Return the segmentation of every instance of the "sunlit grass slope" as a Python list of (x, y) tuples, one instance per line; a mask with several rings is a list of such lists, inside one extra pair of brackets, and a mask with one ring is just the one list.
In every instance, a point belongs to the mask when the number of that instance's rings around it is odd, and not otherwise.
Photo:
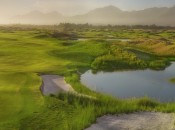
[(36, 74), (28, 73), (0, 73), (0, 104), (1, 102), (0, 109), (0, 129), (4, 129), (11, 128), (15, 129), (19, 124), (19, 119), (20, 119), (31, 114), (33, 114), (33, 112), (38, 110), (42, 107), (43, 103), (43, 97), (42, 97), (38, 87), (39, 86), (41, 85), (41, 80)]
[(0, 110), (0, 129), (13, 129), (18, 128), (20, 124), (19, 122), (21, 119), (39, 111), (40, 111), (43, 106), (44, 100), (39, 88), (41, 84), (41, 78), (36, 74), (49, 73), (49, 74), (54, 73), (62, 75), (67, 75), (73, 72), (77, 72), (78, 68), (89, 68), (90, 64), (93, 59), (99, 55), (104, 54), (105, 50), (104, 44), (100, 44), (97, 42), (84, 42), (66, 41), (66, 42), (70, 42), (71, 46), (65, 46), (65, 40), (63, 41), (51, 38), (39, 38), (40, 34), (35, 31), (16, 31), (14, 32), (1, 32), (0, 35), (0, 91), (0, 103), (1, 101)]

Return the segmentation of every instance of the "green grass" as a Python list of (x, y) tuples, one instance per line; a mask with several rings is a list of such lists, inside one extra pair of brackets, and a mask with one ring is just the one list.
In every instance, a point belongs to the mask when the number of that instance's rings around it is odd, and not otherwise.
[(33, 112), (39, 110), (42, 106), (44, 102), (43, 98), (38, 88), (41, 84), (41, 80), (36, 74), (24, 73), (1, 73), (0, 76), (0, 103), (1, 101), (0, 110), (0, 128), (3, 129), (12, 128), (10, 129), (15, 129), (15, 127), (19, 126), (19, 120), (22, 118), (31, 114), (33, 114)]
[[(100, 69), (109, 69), (113, 70), (118, 69), (129, 69), (148, 68), (151, 66), (155, 68), (166, 67), (170, 59), (173, 60), (174, 56), (173, 45), (168, 45), (160, 44), (166, 49), (162, 52), (166, 50), (171, 50), (171, 58), (167, 54), (163, 55), (157, 55), (161, 50), (155, 50), (155, 46), (151, 45), (144, 48), (142, 44), (131, 45), (129, 42), (111, 41), (104, 41), (107, 34), (112, 35), (117, 38), (144, 39), (148, 37), (152, 39), (153, 41), (161, 37), (168, 38), (168, 32), (163, 32), (161, 36), (150, 34), (143, 30), (124, 30), (114, 31), (92, 30), (77, 32), (78, 37), (91, 37), (91, 40), (83, 41), (79, 41), (63, 38), (59, 35), (55, 37), (52, 36), (49, 28), (43, 31), (39, 29), (31, 29), (25, 30), (21, 29), (20, 31), (9, 28), (4, 31), (0, 31), (0, 103), (0, 130), (18, 130), (16, 129), (25, 130), (81, 130), (90, 125), (96, 118), (105, 114), (109, 114), (128, 113), (136, 111), (152, 111), (175, 112), (175, 103), (159, 103), (148, 98), (123, 100), (100, 94), (89, 89), (80, 83), (80, 74), (91, 68)], [(39, 74), (56, 74), (65, 76), (67, 82), (70, 83), (77, 92), (89, 95), (95, 97), (95, 98), (80, 97), (75, 95), (67, 94), (62, 94), (55, 96), (43, 97), (39, 88), (41, 84), (41, 79)], [(134, 51), (133, 48), (137, 48)]]

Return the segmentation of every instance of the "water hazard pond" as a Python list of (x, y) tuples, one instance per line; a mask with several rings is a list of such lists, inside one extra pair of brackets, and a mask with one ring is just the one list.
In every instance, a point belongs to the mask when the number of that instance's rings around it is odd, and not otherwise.
[(164, 70), (160, 71), (150, 70), (149, 69), (145, 70), (126, 71), (108, 72), (98, 72), (97, 74), (93, 74), (91, 70), (88, 71), (82, 75), (81, 76), (81, 82), (88, 87), (93, 90), (104, 93), (112, 95), (116, 97), (123, 98), (143, 97), (146, 96), (164, 102), (168, 102), (175, 101), (175, 84), (168, 80), (174, 77), (175, 77), (175, 63), (174, 61), (171, 65)]

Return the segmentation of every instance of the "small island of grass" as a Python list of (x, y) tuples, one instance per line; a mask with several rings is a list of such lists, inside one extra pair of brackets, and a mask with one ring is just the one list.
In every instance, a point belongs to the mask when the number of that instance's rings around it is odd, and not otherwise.
[(175, 83), (175, 78), (171, 78), (170, 81), (170, 82)]

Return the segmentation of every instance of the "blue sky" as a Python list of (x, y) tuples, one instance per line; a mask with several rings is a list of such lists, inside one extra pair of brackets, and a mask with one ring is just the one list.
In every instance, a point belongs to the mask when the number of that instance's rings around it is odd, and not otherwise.
[(152, 7), (169, 7), (175, 5), (175, 0), (0, 0), (0, 18), (7, 16), (11, 16), (19, 14), (24, 14), (33, 10), (39, 10), (44, 12), (57, 11), (65, 15), (72, 15), (85, 13), (95, 8), (111, 5), (115, 6), (123, 10), (139, 10)]

